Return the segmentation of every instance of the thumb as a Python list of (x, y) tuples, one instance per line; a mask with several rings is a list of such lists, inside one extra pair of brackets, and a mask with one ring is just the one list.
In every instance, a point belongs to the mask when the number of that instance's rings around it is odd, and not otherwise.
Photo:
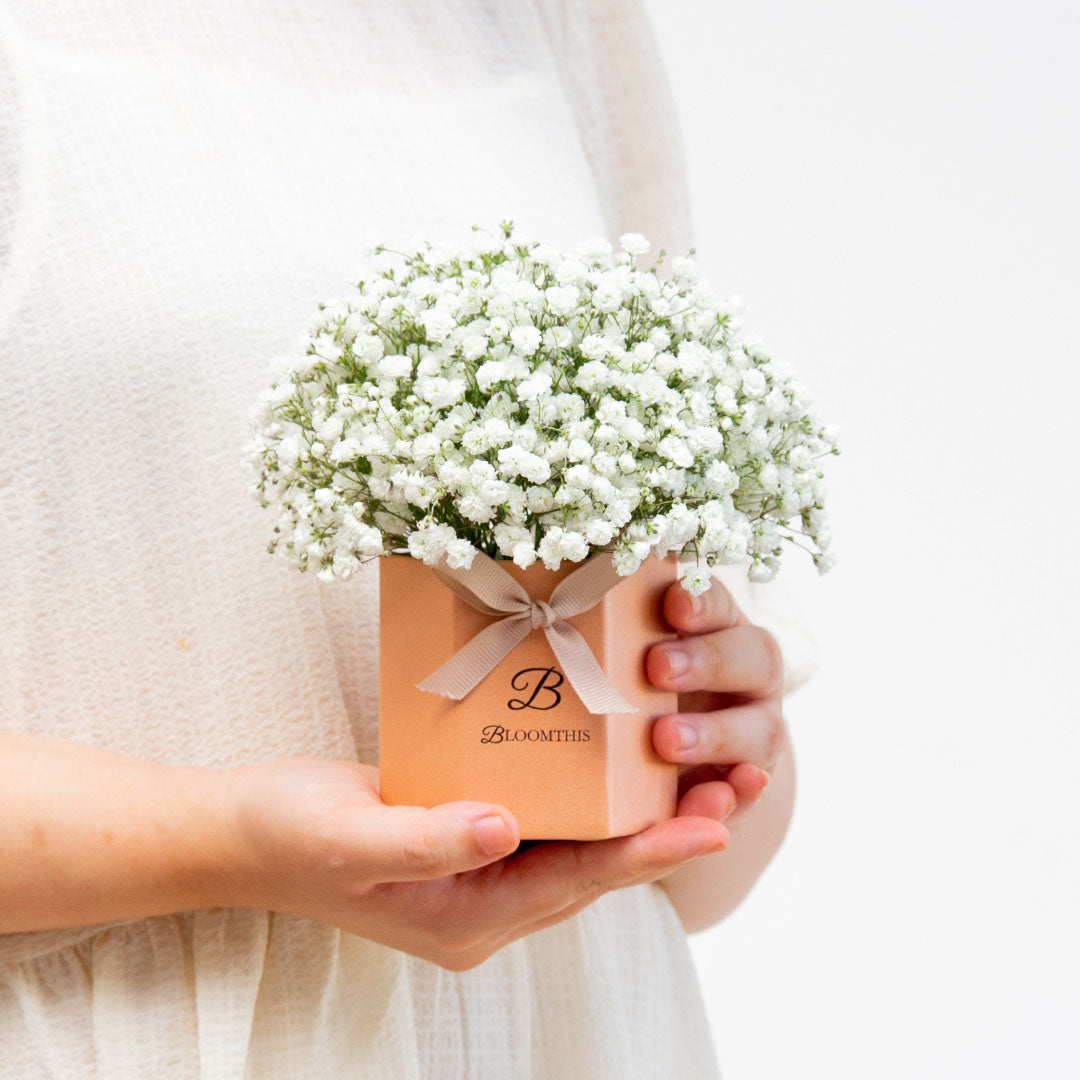
[(488, 803), (459, 801), (439, 805), (430, 809), (408, 806), (386, 806), (370, 816), (370, 829), (365, 829), (366, 861), (378, 881), (408, 881), (441, 877), (481, 867), (511, 853), (520, 843), (519, 829), (513, 814), (504, 807)]

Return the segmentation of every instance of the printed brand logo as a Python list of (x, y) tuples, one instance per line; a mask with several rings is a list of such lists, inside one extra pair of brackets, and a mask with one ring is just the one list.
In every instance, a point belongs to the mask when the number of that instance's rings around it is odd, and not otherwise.
[(540, 710), (549, 710), (561, 704), (561, 695), (557, 688), (562, 685), (564, 678), (561, 672), (553, 667), (542, 668), (538, 667), (520, 670), (511, 680), (511, 688), (529, 697), (512, 698), (506, 703), (511, 710), (533, 709)]
[(590, 742), (590, 731), (586, 729), (509, 729), (501, 725), (487, 725), (482, 730), (481, 743), (526, 742)]

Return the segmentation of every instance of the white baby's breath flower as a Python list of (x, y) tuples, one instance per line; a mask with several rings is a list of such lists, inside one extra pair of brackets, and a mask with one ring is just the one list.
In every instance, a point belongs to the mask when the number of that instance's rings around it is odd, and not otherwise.
[(514, 326), (510, 332), (511, 341), (516, 352), (524, 356), (531, 356), (536, 352), (541, 340), (541, 333), (534, 325)]
[(577, 309), (580, 296), (580, 289), (572, 284), (563, 286), (549, 286), (545, 291), (548, 310), (554, 315), (563, 316), (570, 314)]
[(517, 391), (518, 400), (526, 402), (536, 400), (540, 395), (550, 392), (552, 380), (549, 372), (541, 370), (535, 372), (518, 384)]
[(363, 449), (361, 442), (355, 438), (349, 438), (338, 441), (331, 450), (329, 456), (330, 461), (335, 464), (343, 464), (353, 462), (362, 455)]
[(690, 595), (699, 596), (710, 590), (712, 582), (712, 577), (707, 566), (697, 564), (689, 567), (683, 574), (681, 580), (683, 586)]
[(485, 393), (491, 390), (496, 383), (507, 380), (509, 374), (509, 370), (506, 364), (497, 360), (489, 360), (479, 366), (475, 372), (475, 376), (479, 389)]
[(694, 560), (682, 579), (692, 593), (708, 587), (711, 565), (748, 561), (752, 581), (775, 577), (787, 533), (797, 536), (823, 574), (833, 564), (821, 459), (836, 452), (837, 431), (812, 413), (813, 397), (788, 365), (771, 359), (761, 341), (742, 332), (738, 297), (718, 298), (691, 258), (675, 255), (670, 281), (634, 264), (651, 246), (641, 233), (623, 232), (618, 254), (603, 236), (582, 241), (571, 254), (514, 233), (510, 222), (456, 244), (371, 245), (349, 292), (321, 304), (291, 352), (274, 362), (275, 381), (250, 411), (254, 437), (245, 451), (253, 471), (252, 495), (275, 509), (278, 525), (269, 546), (325, 581), (348, 580), (367, 558), (404, 548), (427, 564), (469, 565), (481, 549), (525, 567), (540, 559), (549, 567), (611, 549), (618, 573), (634, 573), (645, 559), (675, 551)]
[(408, 356), (401, 354), (383, 355), (370, 366), (374, 374), (386, 377), (398, 378), (412, 375), (412, 361)]
[(476, 548), (466, 540), (458, 538), (450, 541), (446, 547), (447, 565), (453, 569), (469, 569), (477, 552)]
[(624, 251), (632, 255), (638, 255), (647, 253), (650, 249), (650, 244), (642, 234), (631, 232), (623, 233), (619, 238), (620, 244)]
[(623, 290), (620, 284), (610, 275), (605, 275), (594, 291), (592, 297), (592, 303), (596, 310), (605, 314), (613, 312), (620, 308), (623, 303)]
[(527, 541), (523, 541), (513, 545), (512, 551), (512, 559), (518, 566), (524, 569), (536, 562), (538, 557), (537, 553), (531, 542)]
[(757, 398), (763, 396), (765, 392), (767, 384), (764, 374), (760, 370), (752, 367), (744, 372), (742, 378), (742, 387), (743, 391), (748, 397)]
[(779, 568), (779, 561), (771, 556), (752, 560), (748, 573), (749, 579), (754, 582), (763, 583), (773, 580)]

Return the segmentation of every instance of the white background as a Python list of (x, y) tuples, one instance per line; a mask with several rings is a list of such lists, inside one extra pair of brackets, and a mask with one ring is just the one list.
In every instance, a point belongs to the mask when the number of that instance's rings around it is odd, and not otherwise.
[(799, 765), (798, 807), (784, 846), (742, 908), (718, 926), (691, 938), (726, 1079), (1079, 1077), (1077, 808), (1080, 517), (1077, 512), (1080, 271), (1077, 8), (1068, 4), (649, 1), (680, 108), (690, 171), (698, 260), (719, 291), (744, 297), (744, 323), (813, 387), (821, 413), (840, 424), (842, 455), (827, 462), (837, 568), (819, 581), (793, 549), (782, 574), (816, 630), (823, 666), (786, 707)]

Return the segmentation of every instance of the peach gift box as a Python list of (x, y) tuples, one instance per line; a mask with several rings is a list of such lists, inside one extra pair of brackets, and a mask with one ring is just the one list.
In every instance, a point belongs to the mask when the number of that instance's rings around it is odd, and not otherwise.
[[(658, 757), (651, 745), (651, 728), (657, 717), (677, 709), (677, 694), (654, 689), (645, 677), (644, 658), (649, 645), (675, 636), (662, 620), (662, 593), (677, 577), (675, 558), (651, 559), (608, 591), (592, 609), (566, 619), (582, 635), (611, 683), (637, 713), (589, 714), (561, 669), (541, 628), (533, 630), (459, 702), (416, 687), (496, 617), (483, 614), (458, 597), (422, 562), (402, 554), (380, 558), (380, 791), (385, 803), (429, 806), (456, 800), (476, 800), (504, 805), (516, 815), (522, 839), (599, 839), (636, 832), (676, 813), (677, 766)], [(503, 560), (499, 564), (536, 600), (547, 600), (556, 585), (583, 564), (568, 562), (554, 572), (537, 563), (525, 569)]]

